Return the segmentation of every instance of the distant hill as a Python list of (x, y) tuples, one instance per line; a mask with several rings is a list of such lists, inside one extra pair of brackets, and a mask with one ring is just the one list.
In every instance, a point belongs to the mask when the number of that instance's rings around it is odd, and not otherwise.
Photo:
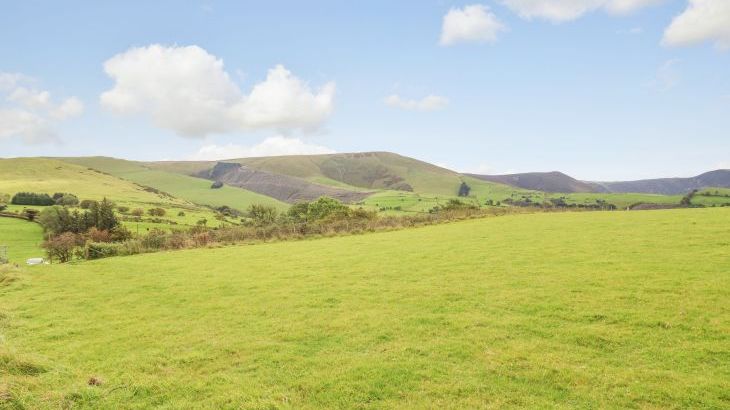
[(486, 175), (466, 174), (478, 179), (510, 185), (510, 186), (539, 191), (554, 193), (639, 193), (669, 195), (676, 195), (683, 194), (692, 190), (707, 187), (730, 188), (730, 170), (717, 170), (705, 173), (695, 177), (685, 178), (667, 178), (629, 181), (597, 182), (581, 181), (560, 172), (541, 172), (499, 175)]
[[(444, 195), (456, 195), (463, 178), (461, 174), (426, 162), (388, 152), (365, 152), (334, 154), (261, 157), (224, 160), (219, 162), (238, 163), (255, 170), (303, 179), (313, 183), (325, 185), (351, 190), (391, 190)], [(151, 168), (191, 175), (201, 175), (201, 171), (211, 170), (217, 162), (160, 162), (146, 163)]]
[(707, 187), (730, 188), (730, 170), (715, 170), (694, 177), (686, 178), (666, 178), (630, 181), (610, 182), (597, 182), (596, 184), (611, 192), (621, 193), (634, 192), (669, 195), (682, 194), (692, 190)]
[(596, 184), (580, 181), (560, 172), (554, 171), (552, 172), (540, 172), (500, 175), (488, 175), (466, 174), (475, 178), (487, 181), (509, 185), (525, 189), (533, 190), (552, 193), (576, 193), (607, 192)]

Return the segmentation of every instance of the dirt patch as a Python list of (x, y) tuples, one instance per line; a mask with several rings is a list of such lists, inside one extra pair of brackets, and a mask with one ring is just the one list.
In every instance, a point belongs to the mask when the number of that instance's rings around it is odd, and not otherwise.
[(323, 196), (334, 198), (346, 203), (358, 202), (370, 196), (373, 192), (356, 192), (312, 183), (299, 178), (256, 170), (236, 163), (223, 163), (219, 162), (212, 169), (201, 172), (197, 176), (226, 184), (231, 186), (243, 188), (254, 192), (269, 196), (284, 202), (293, 203), (304, 201), (311, 201)]

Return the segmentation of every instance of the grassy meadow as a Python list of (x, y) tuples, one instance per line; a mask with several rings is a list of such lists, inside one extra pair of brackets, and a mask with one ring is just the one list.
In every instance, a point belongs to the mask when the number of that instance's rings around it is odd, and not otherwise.
[(8, 247), (8, 258), (10, 262), (18, 263), (22, 263), (27, 259), (33, 257), (44, 257), (45, 251), (39, 247), (43, 240), (42, 229), (40, 225), (32, 222), (14, 218), (0, 217), (0, 246), (4, 245)]
[(0, 398), (9, 408), (480, 408), (501, 407), (570, 408), (727, 408), (730, 404), (730, 257), (730, 208), (652, 211), (556, 213), (503, 216), (385, 233), (119, 257), (75, 264), (40, 266), (14, 274), (20, 279), (0, 289)]

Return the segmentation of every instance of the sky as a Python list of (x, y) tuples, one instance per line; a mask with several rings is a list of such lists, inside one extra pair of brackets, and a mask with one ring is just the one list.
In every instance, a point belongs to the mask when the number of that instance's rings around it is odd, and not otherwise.
[(583, 180), (617, 180), (694, 175), (716, 168), (730, 168), (730, 0), (489, 0), (480, 2), (435, 0), (401, 1), (200, 1), (91, 1), (32, 1), (2, 2), (0, 16), (0, 157), (103, 155), (136, 160), (188, 160), (338, 152), (391, 151), (464, 172), (499, 173), (560, 170)]

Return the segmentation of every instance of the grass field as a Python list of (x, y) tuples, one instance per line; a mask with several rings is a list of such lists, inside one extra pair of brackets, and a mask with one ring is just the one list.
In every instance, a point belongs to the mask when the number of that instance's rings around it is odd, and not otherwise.
[(0, 246), (4, 245), (8, 247), (8, 258), (11, 262), (18, 263), (22, 263), (27, 259), (33, 257), (43, 257), (45, 254), (40, 245), (43, 240), (41, 225), (16, 218), (0, 217)]
[[(20, 272), (20, 280), (0, 289), (0, 396), (10, 407), (43, 408), (73, 407), (84, 408), (465, 408), (496, 407), (565, 408), (728, 408), (730, 404), (730, 208), (655, 211), (561, 213), (506, 216), (377, 234), (121, 257), (69, 265), (51, 265)], [(102, 380), (100, 387), (87, 384), (91, 376)]]

